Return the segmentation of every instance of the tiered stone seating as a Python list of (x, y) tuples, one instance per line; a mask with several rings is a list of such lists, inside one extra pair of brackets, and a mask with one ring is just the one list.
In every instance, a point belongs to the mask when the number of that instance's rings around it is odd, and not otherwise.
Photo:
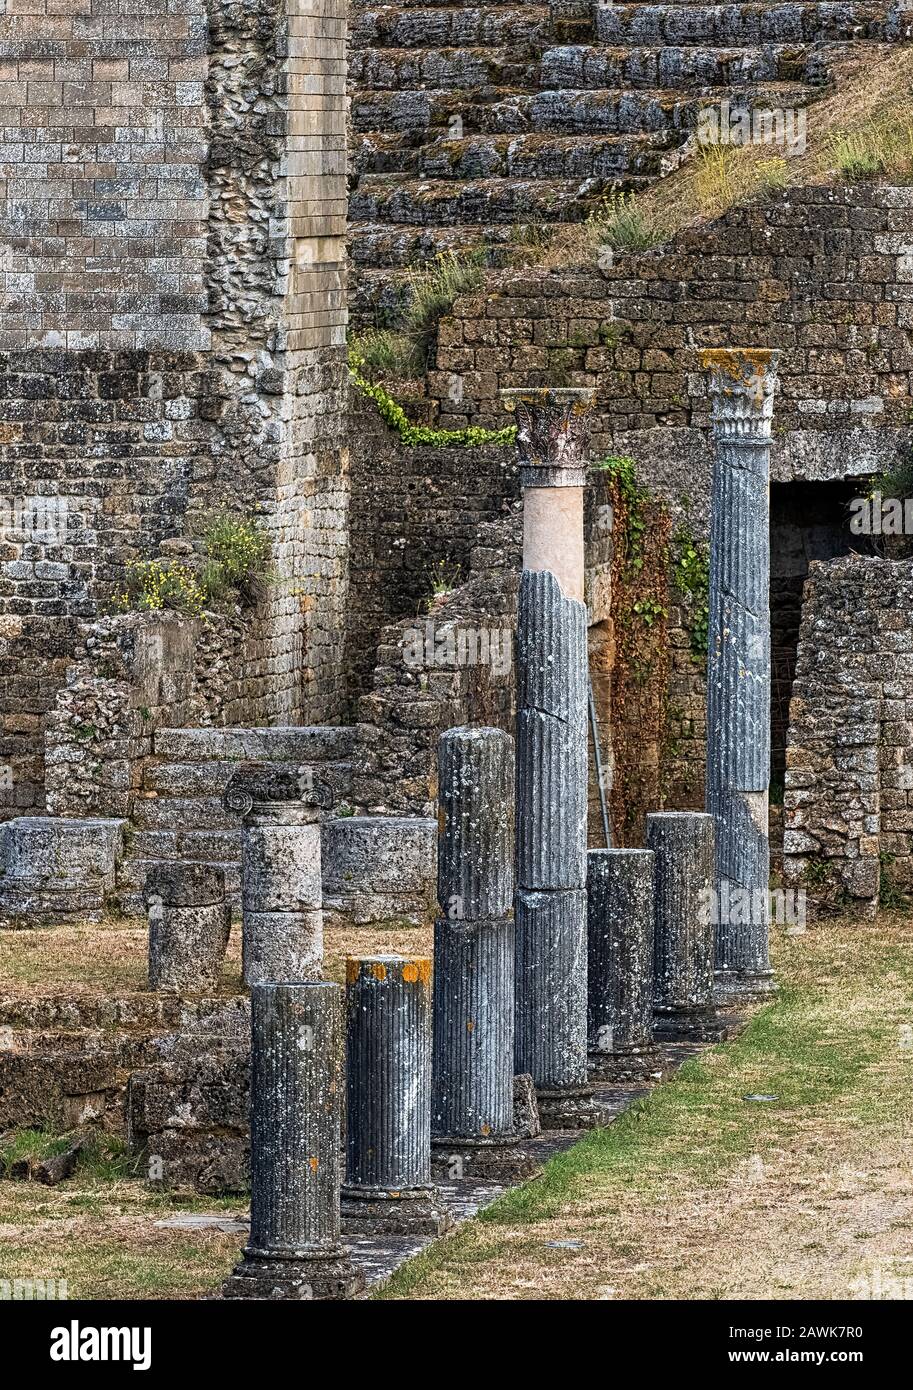
[(678, 151), (696, 125), (700, 107), (729, 98), (753, 109), (803, 107), (828, 84), (833, 58), (849, 44), (883, 42), (909, 36), (889, 4), (845, 0), (775, 4), (593, 4), (561, 0), (545, 5), (507, 0), (482, 6), (457, 0), (431, 5), (405, 0), (396, 5), (355, 5), (351, 35), (352, 129), (350, 232), (355, 325), (379, 321), (399, 302), (401, 285), (410, 270), (442, 251), (485, 247), (496, 264), (516, 241), (531, 235), (525, 228), (584, 219), (608, 194), (636, 190), (676, 166)]

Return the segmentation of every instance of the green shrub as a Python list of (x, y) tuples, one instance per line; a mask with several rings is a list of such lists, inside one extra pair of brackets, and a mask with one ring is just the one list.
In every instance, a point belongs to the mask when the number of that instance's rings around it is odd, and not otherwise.
[(663, 239), (662, 233), (649, 221), (633, 194), (617, 193), (605, 199), (597, 210), (593, 212), (587, 220), (586, 226), (593, 246), (606, 245), (617, 251), (639, 251), (652, 248)]

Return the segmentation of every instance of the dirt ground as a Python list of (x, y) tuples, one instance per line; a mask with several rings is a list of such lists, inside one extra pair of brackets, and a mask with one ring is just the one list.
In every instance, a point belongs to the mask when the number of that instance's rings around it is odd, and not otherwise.
[[(709, 1051), (607, 1130), (588, 1136), (544, 1171), (398, 1273), (382, 1297), (420, 1299), (688, 1299), (913, 1297), (913, 919), (883, 914), (874, 924), (840, 920), (816, 925), (799, 937), (777, 932), (774, 946), (780, 993), (738, 1041)], [(67, 1278), (71, 1297), (189, 1298), (214, 1289), (237, 1257), (238, 1233), (164, 1228), (155, 1224), (182, 1211), (240, 1213), (239, 1199), (185, 1201), (149, 1192), (132, 1172), (130, 1157), (116, 1147), (98, 1154), (61, 1187), (0, 1180), (0, 1278)], [(78, 977), (82, 988), (136, 988), (142, 981), (146, 933), (137, 925), (0, 935), (0, 993), (59, 987)], [(430, 950), (429, 933), (406, 929), (386, 935), (328, 932), (329, 973), (340, 979), (344, 954), (395, 949), (411, 954)], [(227, 988), (238, 987), (237, 942), (224, 980)]]

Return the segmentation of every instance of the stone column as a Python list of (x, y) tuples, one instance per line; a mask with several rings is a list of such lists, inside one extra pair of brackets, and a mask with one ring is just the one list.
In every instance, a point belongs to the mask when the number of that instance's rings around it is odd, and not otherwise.
[(534, 1078), (544, 1125), (548, 1127), (586, 1126), (599, 1122), (587, 1076), (586, 995), (587, 711), (587, 611), (583, 603), (584, 575), (583, 495), (585, 470), (578, 420), (592, 400), (591, 391), (544, 390), (503, 393), (516, 412), (524, 505), (524, 549), (518, 613), (516, 996), (515, 1066)]
[(715, 452), (712, 511), (709, 626), (706, 807), (715, 819), (716, 852), (715, 953), (717, 996), (721, 1001), (767, 993), (774, 987), (768, 952), (769, 881), (768, 797), (770, 762), (769, 480), (771, 430), (778, 351), (729, 349), (704, 352), (703, 363), (709, 374)]
[(653, 972), (654, 938), (653, 852), (639, 849), (607, 849), (588, 852), (587, 905), (588, 952), (588, 1042), (591, 1074), (610, 1080), (641, 1079), (657, 1071), (661, 1057), (653, 1041)]
[(315, 807), (287, 802), (254, 802), (243, 821), (242, 848), (243, 974), (248, 985), (318, 979), (322, 971), (323, 943), (321, 900), (321, 838), (320, 813)]
[(434, 1166), (444, 1174), (509, 1180), (533, 1171), (534, 1162), (528, 1152), (518, 1147), (514, 1118), (513, 1089), (514, 1061), (514, 744), (507, 732), (492, 728), (454, 728), (441, 735), (438, 752), (439, 820), (438, 871), (439, 914), (435, 928), (432, 1125)]
[(294, 984), (261, 984), (252, 986), (251, 1137), (251, 1235), (243, 1259), (223, 1286), (226, 1299), (342, 1299), (354, 1296), (364, 1285), (364, 1278), (353, 1265), (340, 1239), (340, 1139), (343, 1080), (343, 1017), (341, 988), (329, 981)]
[(702, 813), (668, 812), (647, 815), (647, 845), (654, 853), (654, 1036), (666, 1039), (715, 1039), (723, 1035), (713, 1004), (713, 926), (710, 909), (713, 881), (714, 853), (714, 824), (712, 816)]
[(348, 1229), (368, 1230), (372, 1233), (440, 1233), (453, 1223), (448, 1211), (438, 1203), (431, 1179), (431, 958), (406, 959), (396, 954), (347, 959), (346, 1136), (346, 1172), (341, 1213)]
[(224, 872), (216, 866), (199, 863), (166, 862), (156, 865), (148, 872), (145, 889), (149, 926), (149, 986), (151, 990), (198, 994), (218, 987), (231, 927), (230, 905), (226, 901)]

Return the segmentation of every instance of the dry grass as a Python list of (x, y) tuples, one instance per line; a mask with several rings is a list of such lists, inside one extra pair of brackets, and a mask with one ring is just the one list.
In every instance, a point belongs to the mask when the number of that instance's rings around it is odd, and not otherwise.
[[(777, 933), (775, 959), (783, 990), (738, 1042), (711, 1051), (605, 1132), (593, 1134), (549, 1165), (542, 1177), (506, 1195), (481, 1219), (470, 1223), (399, 1273), (386, 1296), (412, 1299), (805, 1298), (850, 1296), (855, 1280), (881, 1269), (882, 1278), (913, 1276), (913, 1167), (909, 1147), (913, 1110), (913, 921), (885, 913), (876, 923), (828, 922), (792, 939)], [(236, 1259), (241, 1237), (214, 1231), (163, 1230), (154, 1223), (173, 1210), (240, 1212), (239, 1199), (179, 1201), (147, 1190), (118, 1156), (92, 1164), (58, 1188), (0, 1180), (0, 1278), (67, 1278), (71, 1295), (93, 1298), (193, 1298), (215, 1288)], [(390, 933), (328, 932), (329, 972), (338, 979), (345, 954), (384, 949), (429, 950), (429, 931), (402, 929)], [(122, 971), (142, 969), (140, 928), (85, 928), (94, 949), (109, 930), (123, 939), (104, 948)], [(84, 967), (90, 952), (59, 933), (40, 932), (57, 981), (65, 958)], [(8, 968), (11, 948), (22, 951), (22, 934), (5, 934), (0, 944)], [(771, 1104), (749, 1104), (744, 1095), (775, 1093)]]
[[(667, 240), (683, 229), (720, 215), (739, 202), (763, 199), (774, 189), (865, 178), (908, 184), (913, 178), (913, 96), (913, 49), (892, 47), (872, 50), (836, 65), (837, 90), (807, 107), (807, 140), (804, 152), (781, 158), (777, 145), (698, 146), (693, 157), (668, 176), (659, 180), (636, 199), (636, 214), (655, 240)], [(594, 260), (594, 224), (590, 222), (560, 228), (544, 252), (541, 264), (548, 266), (583, 264)]]
[[(0, 993), (31, 993), (37, 988), (53, 991), (65, 986), (69, 993), (128, 992), (147, 989), (148, 930), (140, 919), (113, 919), (97, 924), (64, 925), (32, 930), (0, 931)], [(433, 940), (433, 927), (423, 928), (398, 928), (382, 931), (375, 928), (347, 929), (328, 927), (325, 933), (325, 970), (328, 977), (343, 982), (345, 955), (390, 952), (407, 954), (430, 953)], [(227, 993), (241, 990), (241, 960), (240, 925), (234, 925), (220, 985)]]

